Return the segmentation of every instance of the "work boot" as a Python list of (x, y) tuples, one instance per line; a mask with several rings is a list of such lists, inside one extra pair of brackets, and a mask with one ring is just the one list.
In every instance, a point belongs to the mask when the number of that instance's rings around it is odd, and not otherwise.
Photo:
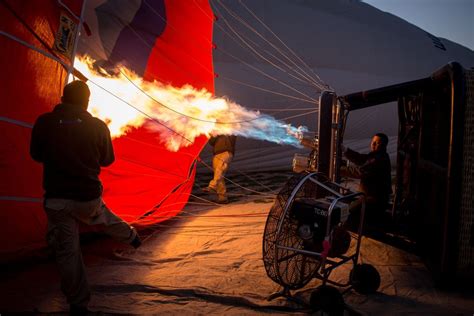
[(228, 204), (229, 202), (228, 198), (226, 197), (219, 197), (217, 201), (218, 204)]
[(203, 187), (202, 191), (210, 193), (216, 193), (216, 189), (212, 187), (208, 186), (204, 188)]
[(130, 245), (136, 249), (140, 247), (142, 243), (140, 238), (135, 228), (131, 226), (131, 234), (135, 234), (135, 235), (134, 239), (130, 242)]
[(142, 242), (138, 234), (137, 233), (135, 237), (130, 243), (130, 245), (136, 249), (140, 247), (142, 243)]

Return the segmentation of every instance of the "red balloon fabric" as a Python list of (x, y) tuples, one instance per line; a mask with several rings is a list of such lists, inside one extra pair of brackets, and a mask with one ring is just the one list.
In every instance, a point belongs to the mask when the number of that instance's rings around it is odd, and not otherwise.
[[(49, 111), (59, 102), (65, 82), (72, 52), (74, 48), (74, 37), (64, 37), (65, 31), (71, 21), (78, 23), (74, 15), (78, 17), (96, 2), (102, 4), (101, 9), (113, 8), (114, 1), (87, 1), (84, 9), (82, 0), (45, 0), (41, 1), (19, 0), (5, 0), (0, 2), (0, 65), (2, 72), (0, 119), (0, 132), (2, 136), (2, 150), (0, 156), (0, 262), (6, 262), (45, 247), (46, 218), (42, 206), (42, 166), (29, 157), (29, 144), (32, 125), (39, 115)], [(104, 169), (101, 176), (104, 186), (104, 200), (113, 211), (136, 226), (144, 226), (159, 222), (177, 214), (187, 202), (193, 184), (197, 157), (207, 141), (206, 136), (201, 136), (191, 145), (176, 152), (170, 152), (158, 140), (157, 134), (142, 126), (115, 140), (116, 162), (110, 167)], [(178, 87), (187, 84), (214, 92), (214, 78), (212, 62), (212, 32), (213, 14), (207, 0), (157, 0), (151, 5), (144, 1), (136, 13), (135, 20), (129, 18), (129, 23), (141, 23), (141, 27), (152, 27), (155, 31), (151, 32), (141, 29), (148, 48), (143, 54), (128, 55), (122, 52), (120, 60), (142, 65), (141, 75), (147, 80), (155, 80)], [(115, 45), (111, 44), (108, 57), (120, 56), (120, 45), (132, 47), (133, 41), (127, 43), (126, 24), (117, 38)], [(104, 22), (98, 20), (103, 29), (98, 31), (104, 40), (108, 40)], [(149, 16), (151, 12), (162, 17), (146, 20), (143, 16)], [(105, 10), (92, 9), (99, 15)], [(87, 30), (90, 24), (85, 20)], [(91, 27), (91, 33), (98, 30)], [(85, 39), (88, 32), (82, 32)]]
[[(110, 168), (104, 169), (101, 177), (105, 186), (104, 199), (110, 208), (125, 219), (137, 225), (147, 225), (159, 222), (176, 215), (187, 202), (194, 182), (196, 159), (207, 141), (207, 137), (201, 136), (191, 146), (183, 148), (177, 152), (172, 152), (166, 149), (164, 144), (157, 141), (157, 135), (142, 126), (113, 141), (117, 159)], [(164, 31), (158, 36), (150, 53), (143, 77), (150, 82), (154, 80), (177, 87), (189, 84), (198, 89), (204, 88), (214, 93), (214, 77), (212, 61), (212, 31), (213, 15), (208, 1), (183, 1), (170, 0), (164, 2), (165, 14), (150, 16), (155, 19), (166, 19)], [(122, 53), (122, 57), (127, 53)]]

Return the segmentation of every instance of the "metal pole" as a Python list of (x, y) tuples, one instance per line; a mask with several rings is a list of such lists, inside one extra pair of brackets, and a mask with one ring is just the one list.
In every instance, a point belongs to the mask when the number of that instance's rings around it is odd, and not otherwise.
[(75, 41), (74, 46), (71, 57), (71, 63), (68, 69), (65, 84), (67, 84), (69, 80), (69, 77), (73, 71), (74, 67), (74, 62), (78, 44), (80, 33), (81, 28), (82, 28), (84, 13), (86, 5), (87, 0), (84, 0), (82, 4), (81, 13), (79, 19), (78, 28), (77, 26)]

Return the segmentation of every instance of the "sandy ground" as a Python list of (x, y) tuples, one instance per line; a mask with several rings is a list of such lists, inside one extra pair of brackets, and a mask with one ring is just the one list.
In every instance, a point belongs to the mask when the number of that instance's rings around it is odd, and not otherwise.
[[(84, 239), (83, 248), (89, 279), (94, 293), (90, 306), (92, 310), (108, 314), (145, 314), (214, 315), (231, 314), (244, 315), (267, 314), (312, 314), (309, 310), (284, 298), (267, 301), (268, 296), (278, 290), (279, 286), (266, 275), (262, 259), (262, 236), (269, 209), (273, 204), (274, 195), (264, 195), (244, 190), (237, 185), (230, 184), (231, 203), (227, 205), (218, 205), (202, 199), (213, 199), (200, 191), (207, 179), (196, 182), (194, 196), (181, 214), (174, 219), (142, 232), (144, 239), (143, 246), (136, 250), (116, 243), (106, 237), (96, 236)], [(377, 294), (363, 295), (350, 291), (344, 295), (345, 302), (361, 315), (472, 315), (474, 311), (474, 295), (472, 291), (442, 291), (434, 287), (430, 274), (417, 256), (369, 238), (363, 238), (360, 260), (375, 266), (381, 275), (381, 285)], [(54, 261), (44, 257), (3, 269), (0, 281), (0, 313), (65, 314), (68, 307), (60, 291)], [(261, 192), (279, 187), (288, 175), (284, 173), (281, 177), (254, 175)], [(316, 279), (292, 294), (304, 301), (308, 301), (311, 291), (322, 283)], [(347, 264), (336, 269), (330, 277), (336, 280), (345, 280), (353, 265)], [(248, 183), (237, 176), (234, 181), (240, 185)]]

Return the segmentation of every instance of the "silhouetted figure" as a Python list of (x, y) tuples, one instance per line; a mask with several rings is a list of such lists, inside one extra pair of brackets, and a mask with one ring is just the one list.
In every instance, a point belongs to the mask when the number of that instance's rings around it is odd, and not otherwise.
[(33, 159), (43, 164), (44, 208), (48, 219), (47, 238), (48, 244), (54, 251), (61, 279), (61, 288), (69, 303), (71, 314), (85, 314), (91, 296), (81, 252), (78, 226), (79, 222), (89, 225), (101, 225), (106, 233), (118, 240), (130, 244), (137, 249), (141, 242), (136, 230), (110, 211), (102, 200), (102, 184), (98, 177), (102, 167), (108, 166), (114, 162), (114, 154), (110, 134), (107, 125), (87, 112), (90, 93), (88, 86), (83, 81), (74, 81), (64, 87), (62, 99), (62, 103), (56, 106), (53, 111), (39, 116), (33, 128), (30, 147), (30, 154)]
[(233, 158), (235, 150), (236, 136), (230, 135), (217, 135), (219, 136), (209, 138), (209, 143), (213, 148), (213, 165), (214, 175), (207, 188), (204, 188), (204, 191), (217, 193), (217, 202), (223, 204), (227, 204), (228, 200), (224, 176), (228, 169), (229, 165)]
[(383, 228), (387, 222), (387, 218), (385, 212), (388, 206), (390, 195), (392, 191), (391, 184), (391, 166), (390, 159), (386, 151), (388, 143), (388, 137), (382, 133), (378, 133), (373, 136), (370, 146), (371, 150), (368, 154), (362, 154), (347, 148), (344, 153), (347, 159), (355, 164), (357, 168), (351, 172), (347, 172), (349, 176), (360, 178), (359, 191), (365, 193), (366, 197), (366, 203), (365, 220), (369, 226)]

